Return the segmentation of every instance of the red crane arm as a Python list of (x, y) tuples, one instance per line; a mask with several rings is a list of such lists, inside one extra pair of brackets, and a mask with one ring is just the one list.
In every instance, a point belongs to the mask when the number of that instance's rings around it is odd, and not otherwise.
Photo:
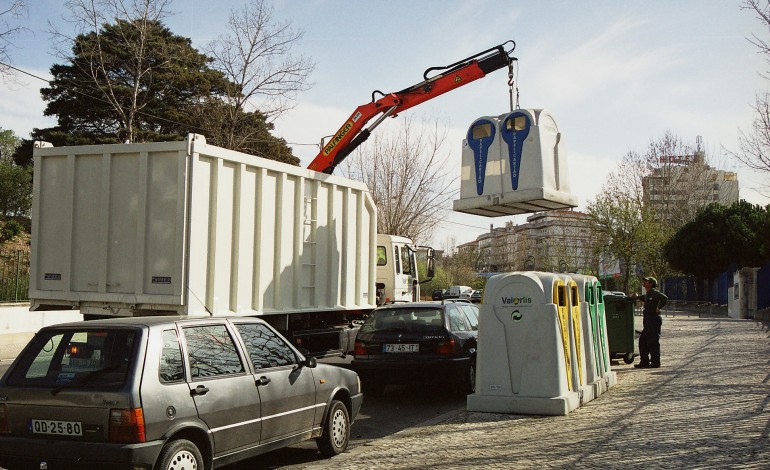
[[(481, 52), (448, 66), (428, 68), (424, 74), (424, 81), (398, 92), (387, 94), (378, 91), (372, 92), (372, 101), (358, 107), (324, 146), (310, 164), (309, 169), (330, 174), (339, 163), (368, 138), (372, 130), (388, 116), (394, 117), (400, 112), (410, 108), (483, 77), (493, 71), (506, 66), (516, 59), (510, 55), (516, 45), (512, 40)], [(381, 115), (369, 128), (364, 129), (365, 125), (377, 115)], [(438, 74), (429, 78), (429, 73), (440, 70)], [(381, 94), (381, 98), (374, 100), (374, 94)], [(508, 50), (504, 47), (509, 43), (513, 46)]]

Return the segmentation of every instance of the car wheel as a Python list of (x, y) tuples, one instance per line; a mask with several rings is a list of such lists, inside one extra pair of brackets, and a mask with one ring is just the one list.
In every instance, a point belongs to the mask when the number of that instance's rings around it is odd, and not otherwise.
[(322, 454), (328, 457), (337, 455), (345, 451), (349, 444), (350, 430), (350, 423), (348, 411), (344, 404), (337, 400), (333, 400), (327, 420), (324, 427), (322, 436), (317, 441), (317, 445)]
[(190, 441), (185, 439), (178, 439), (170, 442), (163, 447), (154, 470), (204, 470), (204, 465), (202, 456), (197, 446)]
[(468, 368), (467, 375), (465, 378), (464, 389), (465, 394), (472, 394), (475, 392), (476, 384), (476, 363), (475, 358), (471, 360)]

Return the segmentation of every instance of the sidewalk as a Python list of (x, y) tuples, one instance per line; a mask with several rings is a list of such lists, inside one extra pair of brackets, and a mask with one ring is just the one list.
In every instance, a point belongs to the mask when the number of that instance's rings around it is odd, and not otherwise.
[(767, 325), (749, 320), (734, 320), (726, 317), (706, 318), (669, 313), (664, 319), (661, 343), (663, 364), (660, 369), (639, 370), (625, 364), (613, 367), (618, 373), (619, 384), (608, 392), (566, 416), (550, 417), (460, 412), (444, 416), (440, 419), (361, 446), (334, 458), (302, 467), (308, 469), (341, 469), (386, 468), (391, 469), (507, 468), (770, 468), (770, 332)]

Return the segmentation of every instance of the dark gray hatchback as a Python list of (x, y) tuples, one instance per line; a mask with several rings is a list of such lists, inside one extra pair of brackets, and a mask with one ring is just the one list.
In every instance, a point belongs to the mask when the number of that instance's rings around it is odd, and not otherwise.
[(322, 454), (329, 456), (343, 452), (349, 443), (350, 427), (362, 404), (361, 384), (355, 372), (306, 358), (265, 322), (252, 318), (147, 317), (88, 321), (41, 328), (0, 381), (0, 466), (10, 469), (107, 468), (151, 469), (215, 468), (314, 437)]

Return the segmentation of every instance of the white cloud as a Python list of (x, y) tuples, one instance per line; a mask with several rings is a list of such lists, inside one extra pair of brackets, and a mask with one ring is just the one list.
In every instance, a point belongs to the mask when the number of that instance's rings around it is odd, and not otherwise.
[[(16, 81), (5, 81), (0, 86), (0, 127), (12, 130), (18, 137), (28, 138), (33, 128), (43, 128), (52, 126), (57, 123), (54, 118), (42, 116), (46, 105), (40, 97), (40, 89), (48, 85), (43, 81), (22, 75), (18, 77)], [(28, 70), (31, 74), (45, 78), (51, 78), (47, 72), (38, 70)]]

